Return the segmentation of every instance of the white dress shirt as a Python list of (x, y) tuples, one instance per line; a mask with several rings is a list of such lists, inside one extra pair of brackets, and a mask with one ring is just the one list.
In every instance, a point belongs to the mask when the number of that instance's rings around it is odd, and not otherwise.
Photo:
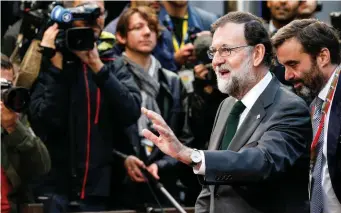
[[(272, 79), (272, 75), (269, 71), (263, 78), (260, 82), (259, 82), (245, 95), (244, 96), (241, 101), (245, 106), (246, 107), (242, 114), (240, 116), (239, 122), (237, 127), (237, 131), (256, 101), (263, 92), (268, 85)], [(193, 168), (194, 173), (197, 174), (201, 175), (205, 175), (206, 166), (205, 165), (205, 159), (204, 152), (200, 150), (202, 161), (200, 168), (198, 169)], [(236, 102), (238, 101), (236, 98)]]
[[(328, 110), (326, 119), (324, 125), (324, 134), (323, 155), (322, 176), (322, 193), (323, 199), (324, 213), (341, 213), (341, 205), (338, 200), (333, 189), (328, 168), (327, 155), (327, 142), (328, 126), (330, 114), (330, 110), (332, 106), (330, 106), (329, 110)], [(336, 69), (333, 74), (330, 78), (327, 83), (317, 96), (322, 99), (324, 102), (326, 99), (328, 94), (327, 94), (332, 82), (332, 80), (336, 72)], [(341, 82), (338, 82), (339, 85)], [(333, 96), (332, 99), (330, 100), (333, 100)]]

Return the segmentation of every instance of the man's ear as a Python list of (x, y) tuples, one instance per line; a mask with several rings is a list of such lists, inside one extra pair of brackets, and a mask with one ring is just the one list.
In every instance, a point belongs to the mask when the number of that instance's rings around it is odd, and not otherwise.
[(265, 56), (265, 46), (262, 44), (258, 44), (254, 47), (253, 56), (253, 66), (257, 67), (258, 66), (261, 64)]
[(116, 38), (118, 42), (119, 43), (123, 45), (125, 45), (127, 41), (127, 39), (121, 35), (121, 34), (117, 32), (116, 34)]
[(316, 60), (319, 67), (322, 68), (326, 66), (331, 62), (330, 53), (329, 49), (325, 48), (322, 48), (319, 54), (317, 55)]

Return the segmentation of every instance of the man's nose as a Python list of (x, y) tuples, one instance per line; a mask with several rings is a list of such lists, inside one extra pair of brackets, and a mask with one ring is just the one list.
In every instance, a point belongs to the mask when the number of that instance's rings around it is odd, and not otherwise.
[(214, 68), (220, 65), (225, 63), (225, 59), (219, 55), (218, 51), (217, 51), (214, 56), (212, 60), (212, 64)]
[(143, 29), (143, 33), (146, 34), (150, 34), (151, 32), (150, 28), (147, 24)]
[(285, 68), (285, 79), (286, 81), (290, 81), (294, 79), (295, 75), (294, 77), (294, 73), (290, 70), (291, 69)]

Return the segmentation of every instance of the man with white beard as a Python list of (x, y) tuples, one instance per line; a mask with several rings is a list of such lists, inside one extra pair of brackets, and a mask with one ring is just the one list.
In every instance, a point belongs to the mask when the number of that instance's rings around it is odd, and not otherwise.
[(204, 151), (192, 149), (181, 144), (159, 114), (142, 107), (142, 112), (154, 123), (153, 127), (158, 131), (159, 137), (146, 129), (142, 133), (166, 154), (188, 165), (193, 166), (194, 173), (198, 174), (203, 187), (196, 203), (196, 212), (228, 212), (239, 213), (262, 212), (266, 213), (309, 212), (307, 187), (308, 181), (307, 177), (309, 164), (307, 143), (311, 140), (312, 132), (308, 108), (303, 100), (283, 87), (275, 77), (271, 75), (268, 68), (272, 58), (272, 47), (267, 32), (259, 18), (249, 13), (241, 12), (232, 12), (217, 20), (212, 26), (213, 36), (212, 46), (208, 52), (217, 76), (219, 90), (231, 96), (224, 100), (219, 107), (213, 129), (208, 150)]

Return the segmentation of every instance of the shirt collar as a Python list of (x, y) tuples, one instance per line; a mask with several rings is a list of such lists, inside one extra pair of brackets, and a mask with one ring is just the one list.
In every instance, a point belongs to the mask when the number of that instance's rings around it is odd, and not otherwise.
[(269, 30), (270, 34), (277, 30), (278, 30), (274, 25), (272, 20), (270, 20), (269, 25)]
[(250, 110), (259, 97), (268, 85), (272, 79), (272, 76), (270, 72), (268, 72), (263, 78), (260, 82), (259, 82), (243, 97), (241, 101), (246, 107), (246, 108)]
[(333, 78), (337, 70), (336, 68), (333, 73), (329, 79), (327, 83), (323, 88), (318, 95), (318, 97), (324, 101), (326, 100), (330, 86), (331, 86)]

